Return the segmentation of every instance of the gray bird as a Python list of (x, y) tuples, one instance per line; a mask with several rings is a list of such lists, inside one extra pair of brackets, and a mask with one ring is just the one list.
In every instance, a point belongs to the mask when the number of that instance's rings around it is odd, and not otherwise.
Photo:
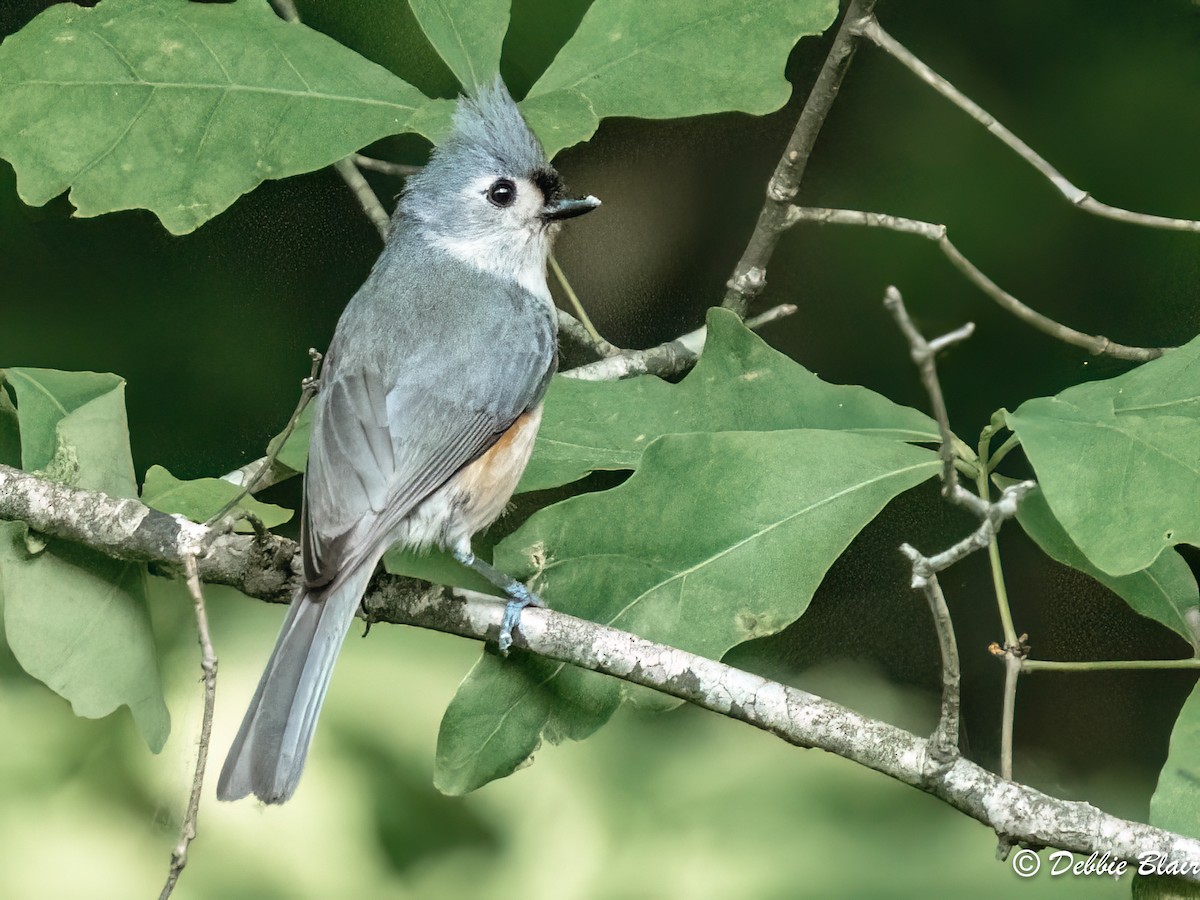
[(315, 406), (305, 484), (301, 539), (304, 582), (292, 602), (275, 647), (221, 772), (216, 793), (224, 801), (253, 794), (267, 803), (284, 803), (296, 789), (336, 659), (377, 563), (391, 546), (446, 548), (509, 594), (499, 641), (506, 650), (522, 607), (541, 602), (522, 585), (473, 556), (470, 537), (493, 522), (505, 508), (528, 460), (541, 417), (542, 398), (557, 363), (555, 309), (546, 284), (546, 261), (559, 222), (597, 208), (596, 198), (568, 199), (559, 177), (498, 77), (493, 85), (459, 101), (451, 132), (420, 173), (409, 178), (394, 216), (392, 233), (370, 275), (343, 312), (325, 360)]

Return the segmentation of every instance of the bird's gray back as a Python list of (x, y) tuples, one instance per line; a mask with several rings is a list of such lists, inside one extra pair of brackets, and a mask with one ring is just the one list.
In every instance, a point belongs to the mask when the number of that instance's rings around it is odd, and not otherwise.
[(512, 281), (500, 278), (430, 248), (415, 230), (396, 235), (342, 315), (324, 367), (314, 418), (305, 493), (305, 575), (310, 584), (324, 584), (342, 567), (357, 560), (355, 548), (374, 545), (405, 515), (465, 465), (487, 450), (522, 413), (539, 403), (555, 364), (555, 313), (547, 295), (539, 297)]

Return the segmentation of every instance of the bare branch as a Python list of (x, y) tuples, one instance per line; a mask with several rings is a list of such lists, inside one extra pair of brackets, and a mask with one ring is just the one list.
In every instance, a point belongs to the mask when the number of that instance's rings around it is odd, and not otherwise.
[(565, 336), (574, 343), (597, 354), (598, 350), (591, 336), (585, 326), (571, 314), (560, 308), (556, 308), (557, 322), (560, 336)]
[(205, 604), (201, 588), (195, 556), (189, 554), (184, 559), (185, 579), (194, 604), (201, 655), (201, 666), (204, 689), (204, 701), (201, 728), (197, 751), (197, 760), (188, 803), (181, 829), (180, 839), (173, 851), (168, 877), (160, 895), (160, 900), (169, 898), (187, 862), (188, 849), (197, 832), (197, 819), (210, 743), (214, 710), (218, 662), (211, 641)]
[(829, 52), (802, 110), (794, 130), (767, 187), (766, 199), (751, 237), (729, 281), (722, 305), (744, 318), (750, 303), (762, 292), (766, 284), (766, 268), (786, 223), (787, 210), (797, 193), (818, 135), (855, 52), (858, 32), (870, 20), (876, 0), (851, 0)]
[(929, 342), (923, 337), (910, 318), (900, 293), (893, 285), (886, 290), (884, 303), (909, 343), (911, 356), (921, 375), (922, 382), (930, 398), (932, 411), (937, 422), (941, 439), (939, 452), (943, 465), (942, 479), (943, 485), (943, 494), (960, 504), (972, 502), (956, 495), (962, 493), (957, 481), (954, 436), (949, 423), (947, 410), (936, 370), (935, 355), (939, 350), (968, 338), (974, 331), (974, 323), (967, 323), (955, 331)]
[[(643, 374), (652, 374), (665, 377), (681, 373), (693, 365), (703, 349), (707, 335), (707, 327), (703, 326), (672, 341), (645, 350), (627, 350), (589, 364), (565, 371), (564, 376), (583, 380), (600, 381), (612, 381)], [(746, 321), (747, 328), (755, 329), (793, 313), (798, 308), (792, 304), (782, 304)]]
[(389, 215), (351, 157), (334, 162), (334, 168), (343, 179), (351, 190), (363, 211), (373, 224), (383, 240), (386, 241), (391, 227)]
[(1106, 337), (1086, 334), (1057, 322), (1032, 309), (997, 285), (964, 256), (948, 239), (946, 226), (884, 214), (854, 210), (798, 207), (793, 205), (788, 212), (788, 225), (801, 222), (882, 228), (906, 234), (917, 235), (935, 243), (951, 263), (968, 279), (1004, 309), (1038, 330), (1065, 343), (1085, 349), (1091, 353), (1140, 362), (1158, 358), (1165, 352), (1163, 348), (1146, 348), (1129, 346), (1114, 342)]
[(1159, 216), (1131, 211), (1099, 202), (1088, 193), (1075, 185), (1011, 131), (918, 58), (883, 29), (875, 17), (870, 14), (856, 23), (856, 33), (870, 40), (902, 64), (920, 79), (969, 115), (1045, 177), (1068, 202), (1086, 212), (1125, 223), (1162, 229), (1195, 232), (1200, 230), (1200, 221)]
[(939, 642), (942, 665), (942, 699), (938, 725), (930, 741), (932, 750), (947, 761), (959, 752), (961, 696), (961, 674), (956, 639), (951, 616), (936, 574), (918, 574), (919, 569), (928, 569), (928, 560), (909, 544), (903, 544), (900, 549), (913, 563), (912, 588), (923, 591), (929, 604)]
[[(999, 777), (960, 757), (945, 762), (924, 739), (806, 692), (618, 630), (545, 609), (532, 608), (524, 612), (514, 643), (517, 648), (658, 690), (771, 733), (797, 746), (820, 748), (929, 792), (993, 829), (1007, 841), (1057, 847), (1079, 853), (1105, 852), (1129, 862), (1151, 852), (1186, 868), (1186, 878), (1200, 883), (1200, 841), (1108, 815), (1084, 803), (1061, 800)], [(202, 580), (235, 586), (251, 596), (284, 601), (297, 577), (298, 549), (293, 542), (272, 536), (265, 544), (245, 535), (223, 535), (212, 540), (204, 527), (190, 523), (186, 541), (178, 517), (153, 512), (135, 502), (53, 484), (37, 476), (0, 466), (0, 518), (20, 518), (46, 534), (81, 542), (124, 559), (175, 563), (205, 543), (209, 553), (198, 560)], [(481, 640), (496, 638), (504, 605), (476, 599), (458, 600), (448, 590), (409, 578), (381, 575), (375, 578), (364, 602), (375, 621), (409, 624)]]
[(350, 158), (361, 169), (366, 169), (396, 177), (406, 177), (418, 173), (422, 167), (417, 165), (405, 164), (382, 160), (355, 152)]
[(1001, 742), (999, 764), (999, 771), (1002, 778), (1011, 780), (1013, 776), (1013, 756), (1017, 683), (1021, 667), (1021, 658), (1014, 649), (1006, 649), (1003, 651), (1005, 666), (1005, 675), (1001, 719)]
[[(614, 356), (622, 351), (603, 338), (595, 327), (553, 253), (549, 258), (549, 265), (559, 284), (576, 314), (578, 323), (587, 339), (587, 343), (596, 354), (601, 357)], [(579, 336), (577, 331), (573, 337)]]
[[(927, 557), (906, 543), (900, 548), (912, 563), (912, 588), (923, 590), (930, 605), (941, 649), (943, 677), (942, 707), (938, 726), (931, 740), (932, 748), (948, 758), (958, 753), (960, 698), (960, 667), (951, 617), (936, 574), (976, 551), (988, 548), (994, 573), (999, 568), (996, 536), (1005, 520), (1015, 516), (1020, 500), (1037, 486), (1030, 480), (1005, 487), (996, 503), (989, 500), (985, 462), (980, 456), (978, 484), (982, 486), (978, 497), (958, 485), (954, 441), (935, 362), (936, 352), (969, 337), (973, 331), (972, 323), (928, 342), (912, 322), (899, 291), (894, 286), (887, 289), (884, 302), (908, 341), (912, 358), (918, 367), (940, 430), (941, 445), (943, 496), (977, 514), (982, 521), (975, 531), (943, 552)], [(1015, 689), (1021, 661), (1026, 651), (1023, 636), (1016, 646), (994, 647), (993, 652), (1006, 657), (1006, 680), (1002, 726), (1001, 776), (1011, 780), (1013, 714), (1015, 707)], [(997, 581), (997, 597), (1003, 615), (1008, 610), (1002, 581)], [(980, 453), (986, 452), (986, 444), (982, 444)]]

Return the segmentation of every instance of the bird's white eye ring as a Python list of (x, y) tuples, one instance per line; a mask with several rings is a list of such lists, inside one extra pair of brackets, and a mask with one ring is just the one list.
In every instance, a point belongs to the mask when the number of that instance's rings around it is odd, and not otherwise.
[(495, 207), (504, 208), (510, 206), (515, 202), (517, 193), (516, 185), (509, 179), (501, 178), (494, 182), (488, 189), (486, 193), (487, 198)]

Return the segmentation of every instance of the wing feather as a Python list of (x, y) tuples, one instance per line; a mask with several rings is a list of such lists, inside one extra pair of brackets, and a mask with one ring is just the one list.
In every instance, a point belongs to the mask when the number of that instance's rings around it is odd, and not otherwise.
[[(329, 583), (338, 571), (373, 554), (401, 519), (463, 467), (485, 452), (527, 410), (539, 402), (556, 361), (554, 322), (543, 301), (514, 286), (499, 294), (495, 282), (459, 291), (463, 321), (442, 318), (422, 334), (416, 321), (400, 318), (382, 330), (361, 301), (373, 284), (370, 280), (346, 311), (325, 364), (314, 417), (306, 476), (302, 542), (306, 583), (314, 587)], [(478, 315), (479, 303), (500, 304), (500, 315)]]

